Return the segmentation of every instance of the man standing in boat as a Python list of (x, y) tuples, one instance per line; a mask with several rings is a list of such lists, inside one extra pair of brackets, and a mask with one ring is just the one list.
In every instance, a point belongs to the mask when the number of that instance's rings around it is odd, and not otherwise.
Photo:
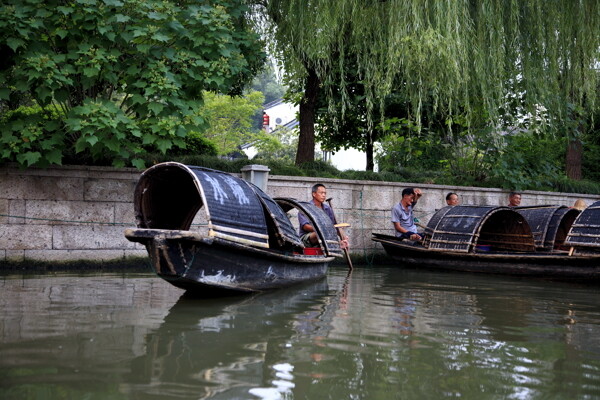
[[(326, 188), (322, 183), (318, 183), (312, 186), (312, 198), (311, 202), (317, 207), (322, 209), (329, 217), (333, 224), (335, 224), (335, 217), (332, 209), (326, 202), (327, 192)], [(302, 243), (307, 247), (312, 247), (318, 244), (317, 234), (307, 217), (302, 213), (298, 213), (299, 229)], [(341, 249), (348, 249), (348, 237), (344, 236), (340, 243)]]
[(417, 227), (414, 221), (413, 209), (422, 194), (421, 189), (405, 188), (402, 192), (402, 200), (392, 208), (392, 222), (396, 232), (396, 236), (402, 239), (408, 239), (416, 241), (422, 241), (422, 236), (417, 231)]

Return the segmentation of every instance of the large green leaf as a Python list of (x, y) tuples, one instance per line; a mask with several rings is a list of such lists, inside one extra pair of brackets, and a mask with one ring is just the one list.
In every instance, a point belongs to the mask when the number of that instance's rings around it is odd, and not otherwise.
[(62, 163), (62, 152), (58, 149), (50, 149), (49, 151), (44, 154), (45, 158), (52, 164), (61, 165)]
[(25, 45), (25, 41), (19, 38), (8, 38), (7, 40), (6, 38), (6, 43), (12, 50), (16, 52), (19, 48)]
[(40, 153), (38, 152), (34, 152), (28, 151), (24, 153), (17, 155), (16, 160), (20, 163), (28, 166), (32, 166), (34, 165), (42, 158)]

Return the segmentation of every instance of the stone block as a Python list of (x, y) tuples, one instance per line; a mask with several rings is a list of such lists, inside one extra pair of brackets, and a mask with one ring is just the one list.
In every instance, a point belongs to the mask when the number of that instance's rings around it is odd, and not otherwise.
[[(140, 245), (143, 248), (132, 250), (124, 250), (124, 256), (125, 258), (132, 257), (148, 258), (148, 263), (150, 263), (148, 253), (144, 246)], [(138, 246), (139, 245), (136, 245), (137, 248)]]
[(373, 247), (374, 243), (371, 239), (371, 232), (364, 230), (353, 230), (348, 233), (350, 240), (349, 239), (351, 253), (362, 253), (366, 250), (369, 250)]
[(9, 208), (9, 200), (7, 199), (0, 199), (0, 224), (4, 224), (8, 223), (9, 219), (8, 215), (10, 215)]
[(135, 168), (124, 168), (104, 167), (100, 167), (96, 166), (94, 167), (81, 167), (87, 169), (86, 178), (91, 179), (98, 179), (121, 180), (129, 180), (135, 183), (139, 178), (142, 171)]
[(135, 213), (133, 203), (114, 203), (114, 222), (124, 227), (124, 228), (136, 226)]
[(335, 216), (338, 223), (351, 223), (352, 225), (353, 217), (352, 219), (353, 214), (352, 210), (348, 209), (345, 209), (337, 208), (335, 204), (332, 204)]
[(146, 248), (143, 244), (136, 242), (130, 242), (133, 246), (127, 249), (124, 250), (127, 251), (142, 251), (148, 253), (146, 252)]
[(74, 222), (87, 223), (114, 223), (114, 207), (113, 203), (105, 202), (64, 201), (45, 201), (33, 200), (26, 203), (26, 216), (29, 219), (27, 223), (46, 224), (70, 224)]
[(6, 255), (6, 261), (18, 262), (26, 260), (25, 259), (25, 250), (7, 250), (5, 251)]
[(106, 201), (121, 202), (133, 202), (134, 193), (136, 181), (130, 180), (91, 179), (89, 179), (84, 182), (84, 200), (89, 201), (97, 201), (102, 202)]
[(25, 212), (25, 208), (26, 200), (9, 200), (9, 204), (8, 213), (11, 217), (8, 218), (8, 223), (13, 224), (26, 224)]
[[(291, 186), (270, 184), (269, 187), (268, 194), (272, 197), (285, 197), (292, 198), (303, 201), (308, 201), (313, 198), (311, 193), (313, 182), (308, 182), (302, 186)], [(343, 187), (334, 183), (333, 184), (323, 183), (327, 189), (327, 197), (332, 199), (331, 203), (334, 209), (341, 208), (351, 208), (353, 203), (353, 189), (350, 187)]]
[(274, 197), (283, 197), (294, 198), (300, 200), (306, 200), (311, 199), (310, 188), (298, 187), (292, 187), (269, 184), (268, 188), (268, 192), (269, 196)]
[(353, 229), (366, 229), (379, 230), (391, 226), (391, 212), (387, 211), (367, 210), (345, 210), (348, 212), (344, 217), (344, 222), (350, 223)]
[(83, 200), (83, 180), (79, 178), (51, 177), (46, 176), (22, 175), (15, 175), (10, 174), (2, 176), (0, 180), (0, 193), (4, 193), (3, 197), (10, 199), (49, 200), (73, 201), (78, 200)]
[[(24, 259), (51, 262), (60, 262), (77, 260), (88, 261), (112, 261), (124, 259), (126, 257), (125, 251), (120, 249), (116, 250), (51, 250), (47, 251), (33, 250), (28, 250), (24, 252)], [(147, 252), (135, 251), (131, 250), (127, 256), (138, 256), (140, 257), (147, 256)]]
[[(327, 197), (332, 199), (331, 204), (334, 210), (343, 209), (349, 209), (353, 208), (353, 194), (354, 192), (352, 188), (344, 189), (340, 187), (332, 186), (327, 186)], [(311, 196), (312, 199), (312, 193)]]
[(86, 225), (81, 226), (77, 225), (55, 225), (53, 228), (53, 249), (65, 250), (112, 249), (135, 249), (134, 243), (127, 240), (124, 235), (125, 228), (121, 226), (97, 225), (94, 226)]
[(354, 192), (353, 199), (354, 208), (373, 210), (390, 210), (394, 205), (400, 201), (401, 188), (387, 187), (378, 188), (370, 185), (368, 186), (366, 186), (361, 190)]
[(44, 249), (52, 249), (52, 228), (49, 226), (27, 225), (3, 225), (0, 230), (0, 249), (11, 250)]
[(417, 204), (416, 209), (429, 210), (426, 212), (430, 212), (433, 210), (437, 210), (447, 205), (445, 199), (446, 195), (449, 191), (436, 190), (431, 188), (427, 190), (423, 190), (423, 196), (419, 200)]
[(503, 196), (499, 197), (498, 195), (487, 193), (477, 193), (472, 195), (473, 201), (469, 203), (462, 203), (465, 204), (483, 205), (490, 206), (495, 206), (504, 205), (504, 206), (508, 204), (507, 199)]

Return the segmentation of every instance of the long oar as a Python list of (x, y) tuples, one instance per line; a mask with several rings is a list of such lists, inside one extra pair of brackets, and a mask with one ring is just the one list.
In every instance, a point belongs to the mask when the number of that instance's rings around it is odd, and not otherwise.
[[(349, 226), (349, 224), (338, 224), (331, 203), (332, 198), (331, 198), (326, 199), (326, 200), (330, 207), (332, 211), (334, 219), (334, 225), (336, 229), (338, 236), (340, 240), (344, 240), (345, 235), (343, 231), (342, 226)], [(344, 253), (345, 257), (351, 271), (353, 269), (353, 265), (347, 248), (343, 248)]]

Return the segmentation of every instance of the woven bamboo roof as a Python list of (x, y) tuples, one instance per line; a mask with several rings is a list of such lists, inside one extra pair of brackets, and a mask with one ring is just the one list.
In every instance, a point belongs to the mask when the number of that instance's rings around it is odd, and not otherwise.
[(443, 207), (430, 220), (426, 231), (427, 238), (425, 242), (428, 247), (432, 249), (457, 251), (462, 252), (475, 252), (485, 246), (495, 251), (528, 252), (535, 251), (534, 239), (530, 228), (524, 217), (512, 208), (503, 207), (466, 205)]
[(576, 248), (600, 249), (600, 201), (594, 203), (582, 211), (573, 224), (568, 234), (565, 244)]
[(519, 207), (515, 208), (519, 213), (525, 217), (532, 231), (534, 237), (536, 248), (543, 251), (550, 251), (564, 244), (568, 232), (580, 212), (579, 210), (565, 206), (551, 205), (537, 205), (539, 206)]

